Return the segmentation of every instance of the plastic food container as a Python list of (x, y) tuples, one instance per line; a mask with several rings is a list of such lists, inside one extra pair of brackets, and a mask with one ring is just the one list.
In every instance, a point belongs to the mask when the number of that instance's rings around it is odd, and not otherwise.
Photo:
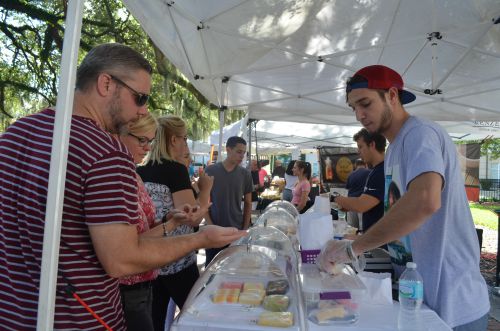
[(359, 317), (359, 313), (358, 304), (366, 291), (366, 287), (354, 271), (349, 265), (345, 265), (340, 274), (334, 276), (324, 272), (321, 272), (315, 264), (307, 264), (303, 263), (299, 267), (307, 314), (307, 318), (312, 322), (319, 325), (347, 324), (356, 322)]
[[(295, 331), (304, 330), (307, 324), (306, 310), (303, 303), (302, 293), (298, 269), (297, 256), (291, 248), (291, 243), (285, 234), (273, 227), (266, 228), (251, 228), (246, 239), (242, 240), (219, 253), (198, 280), (191, 291), (183, 308), (171, 327), (172, 331), (231, 330), (291, 330)], [(255, 242), (265, 243), (267, 246), (256, 245)]]

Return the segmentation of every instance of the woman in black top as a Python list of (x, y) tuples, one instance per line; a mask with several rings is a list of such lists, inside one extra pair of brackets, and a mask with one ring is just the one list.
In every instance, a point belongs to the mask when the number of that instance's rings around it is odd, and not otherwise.
[[(157, 219), (161, 219), (173, 208), (182, 209), (185, 204), (193, 206), (197, 205), (191, 186), (189, 174), (185, 165), (176, 161), (176, 159), (182, 159), (189, 151), (187, 144), (187, 130), (185, 122), (177, 116), (169, 115), (158, 118), (158, 127), (154, 142), (144, 164), (137, 169), (155, 205)], [(179, 260), (162, 268), (159, 276), (153, 283), (153, 306), (152, 311), (155, 330), (159, 331), (164, 329), (166, 313), (170, 297), (181, 309), (192, 287), (199, 276), (196, 260), (196, 255), (194, 251)], [(194, 224), (188, 225), (184, 224), (179, 226), (174, 230), (165, 235), (172, 236), (192, 233)], [(203, 217), (201, 210), (207, 210), (197, 207), (200, 212), (197, 219), (199, 224)]]

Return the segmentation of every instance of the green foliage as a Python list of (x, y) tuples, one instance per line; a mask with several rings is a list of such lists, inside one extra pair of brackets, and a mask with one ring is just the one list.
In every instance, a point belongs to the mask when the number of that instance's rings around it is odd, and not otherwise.
[(454, 143), (458, 145), (473, 143), (481, 143), (481, 156), (484, 156), (489, 155), (490, 158), (495, 160), (496, 159), (500, 158), (500, 138), (489, 138), (491, 139), (477, 140), (473, 140), (455, 141)]
[(484, 142), (481, 147), (481, 155), (485, 155), (490, 154), (488, 155), (492, 158), (490, 159), (496, 159), (500, 158), (500, 138), (497, 138), (493, 139), (489, 139)]
[[(0, 55), (0, 132), (4, 131), (7, 126), (15, 119), (37, 111), (46, 106), (55, 105), (57, 93), (67, 1), (39, 0), (24, 1), (20, 0), (0, 1), (0, 47), (2, 51)], [(178, 70), (169, 62), (148, 37), (120, 0), (86, 0), (84, 10), (79, 59), (83, 58), (87, 51), (97, 44), (108, 42), (117, 42), (126, 44), (142, 52), (147, 59), (157, 67), (153, 75), (153, 82), (151, 94), (150, 111), (158, 115), (175, 113), (184, 118), (188, 124), (190, 136), (195, 140), (206, 138), (210, 132), (218, 128), (218, 112), (215, 106), (210, 104)], [(228, 110), (225, 123), (230, 123), (243, 117), (242, 111)]]
[(469, 205), (475, 224), (483, 226), (493, 230), (498, 230), (498, 217), (494, 211), (500, 209), (500, 203), (494, 204), (487, 204), (489, 205), (474, 203), (470, 203)]

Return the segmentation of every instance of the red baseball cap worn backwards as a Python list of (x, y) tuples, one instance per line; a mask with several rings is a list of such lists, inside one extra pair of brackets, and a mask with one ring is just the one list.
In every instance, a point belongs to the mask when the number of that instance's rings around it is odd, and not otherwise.
[(375, 89), (388, 89), (395, 86), (402, 94), (401, 103), (406, 104), (415, 100), (416, 96), (412, 93), (403, 89), (404, 85), (402, 78), (397, 72), (390, 68), (382, 65), (371, 65), (358, 70), (353, 77), (358, 76), (362, 77), (367, 80), (363, 82), (348, 83), (346, 89), (347, 93), (354, 89), (362, 88)]

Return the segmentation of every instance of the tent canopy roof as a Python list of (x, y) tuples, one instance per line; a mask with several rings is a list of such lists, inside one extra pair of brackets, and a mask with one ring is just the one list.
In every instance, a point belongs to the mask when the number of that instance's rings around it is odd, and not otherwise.
[(500, 11), (500, 0), (363, 0), (349, 1), (303, 0), (298, 1), (272, 0), (259, 1), (229, 0), (210, 1), (198, 0), (171, 1), (167, 0), (124, 0), (127, 7), (138, 20), (155, 43), (177, 68), (181, 70), (203, 95), (216, 105), (247, 110), (250, 118), (280, 121), (344, 125), (358, 125), (352, 111), (345, 105), (345, 80), (361, 67), (376, 63), (388, 65), (402, 74), (406, 87), (417, 95), (417, 100), (405, 107), (410, 113), (434, 120), (470, 127), (481, 121), (493, 122), (487, 129), (489, 134), (500, 136), (497, 122), (500, 117)]

